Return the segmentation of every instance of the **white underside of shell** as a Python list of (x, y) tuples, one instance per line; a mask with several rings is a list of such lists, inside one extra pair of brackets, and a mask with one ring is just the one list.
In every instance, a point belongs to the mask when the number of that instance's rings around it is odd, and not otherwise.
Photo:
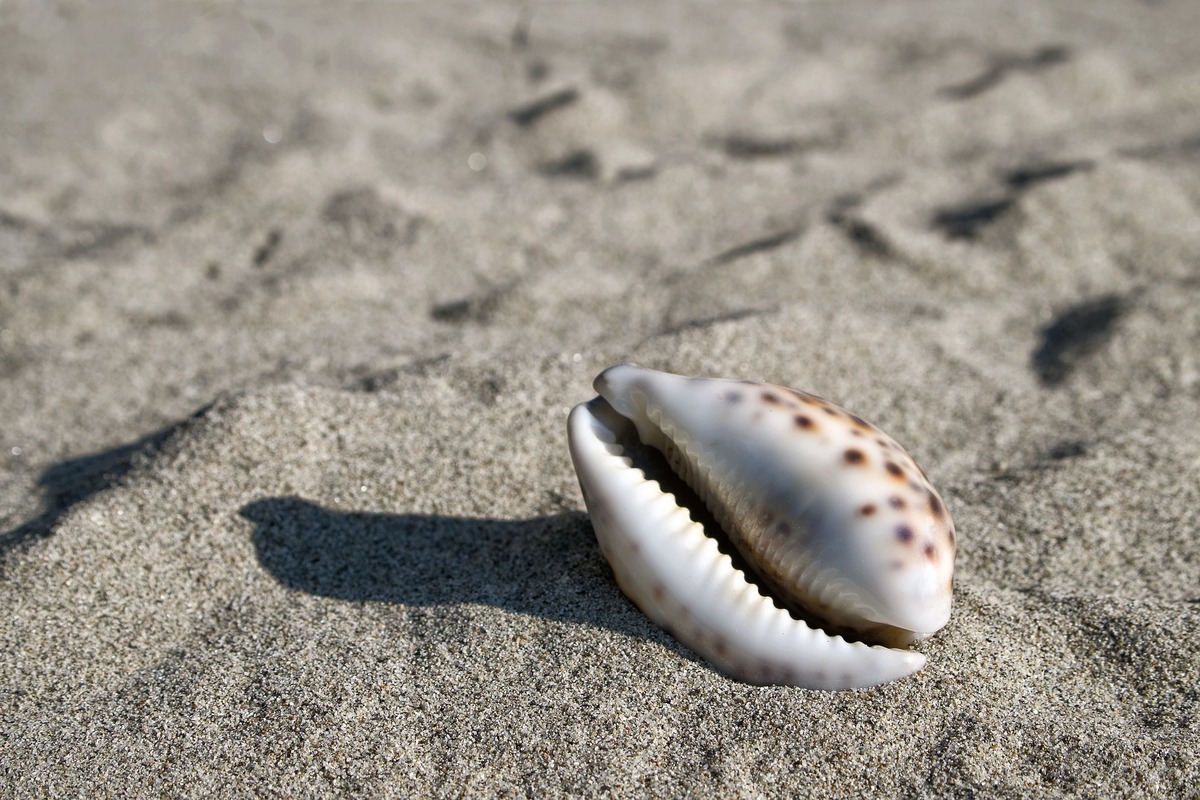
[(675, 498), (634, 466), (620, 443), (635, 435), (632, 424), (612, 409), (605, 400), (598, 398), (573, 408), (568, 423), (571, 452), (598, 541), (620, 587), (633, 602), (657, 624), (673, 633), (678, 640), (731, 676), (750, 683), (794, 685), (814, 689), (842, 689), (867, 687), (895, 680), (921, 669), (927, 659), (919, 652), (851, 642), (797, 620), (761, 593), (719, 548)]

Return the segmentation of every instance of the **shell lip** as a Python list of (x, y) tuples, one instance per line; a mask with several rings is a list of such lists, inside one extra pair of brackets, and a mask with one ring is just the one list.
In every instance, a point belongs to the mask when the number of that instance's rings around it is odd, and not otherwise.
[[(578, 422), (589, 425), (599, 437), (621, 448), (623, 456), (630, 461), (630, 467), (641, 471), (647, 479), (658, 483), (664, 493), (672, 496), (678, 505), (687, 510), (693, 520), (703, 525), (707, 536), (717, 541), (719, 548), (733, 558), (735, 566), (744, 567), (739, 561), (741, 556), (697, 493), (678, 475), (673, 471), (663, 454), (653, 447), (641, 442), (635, 422), (618, 410), (602, 395), (577, 405), (571, 412), (571, 417), (583, 410), (590, 412)], [(575, 424), (569, 417), (568, 424)], [(608, 371), (623, 364), (610, 367)]]

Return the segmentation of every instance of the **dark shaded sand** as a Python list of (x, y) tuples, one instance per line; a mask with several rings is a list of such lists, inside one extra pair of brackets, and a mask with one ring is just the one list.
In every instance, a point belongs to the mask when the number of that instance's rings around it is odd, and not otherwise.
[[(702, 4), (71, 4), (0, 4), (0, 795), (11, 796), (963, 796), (1198, 797), (1200, 754), (1200, 19), (1193, 2)], [(825, 395), (881, 425), (909, 448), (944, 495), (960, 530), (955, 614), (918, 675), (874, 690), (827, 693), (732, 683), (653, 626), (617, 590), (594, 542), (565, 448), (565, 415), (605, 364), (628, 359), (672, 371), (773, 380)]]

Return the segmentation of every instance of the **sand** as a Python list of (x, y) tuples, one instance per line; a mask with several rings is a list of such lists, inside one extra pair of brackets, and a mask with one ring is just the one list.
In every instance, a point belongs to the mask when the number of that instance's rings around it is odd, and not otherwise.
[[(1200, 797), (1200, 48), (1200, 18), (1191, 2), (631, 3), (9, 3), (0, 6), (0, 796), (729, 797)], [(920, 674), (876, 689), (836, 692), (749, 686), (725, 678), (653, 625), (620, 594), (595, 543), (566, 449), (565, 417), (602, 367), (622, 359), (683, 373), (771, 380), (819, 393), (876, 422), (908, 447), (943, 494), (960, 531), (954, 611)]]

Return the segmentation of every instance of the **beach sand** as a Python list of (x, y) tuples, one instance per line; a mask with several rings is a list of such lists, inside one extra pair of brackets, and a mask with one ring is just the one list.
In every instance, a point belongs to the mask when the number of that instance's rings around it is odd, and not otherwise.
[[(888, 3), (94, 4), (3, 3), (0, 18), (0, 796), (592, 797), (1200, 797), (1200, 19), (1193, 2), (903, 2)], [(565, 416), (605, 365), (626, 360), (682, 373), (767, 380), (821, 394), (875, 422), (906, 446), (942, 493), (959, 529), (954, 613), (917, 675), (875, 689), (834, 692), (746, 685), (724, 677), (650, 622), (618, 590), (595, 542), (566, 448)]]

